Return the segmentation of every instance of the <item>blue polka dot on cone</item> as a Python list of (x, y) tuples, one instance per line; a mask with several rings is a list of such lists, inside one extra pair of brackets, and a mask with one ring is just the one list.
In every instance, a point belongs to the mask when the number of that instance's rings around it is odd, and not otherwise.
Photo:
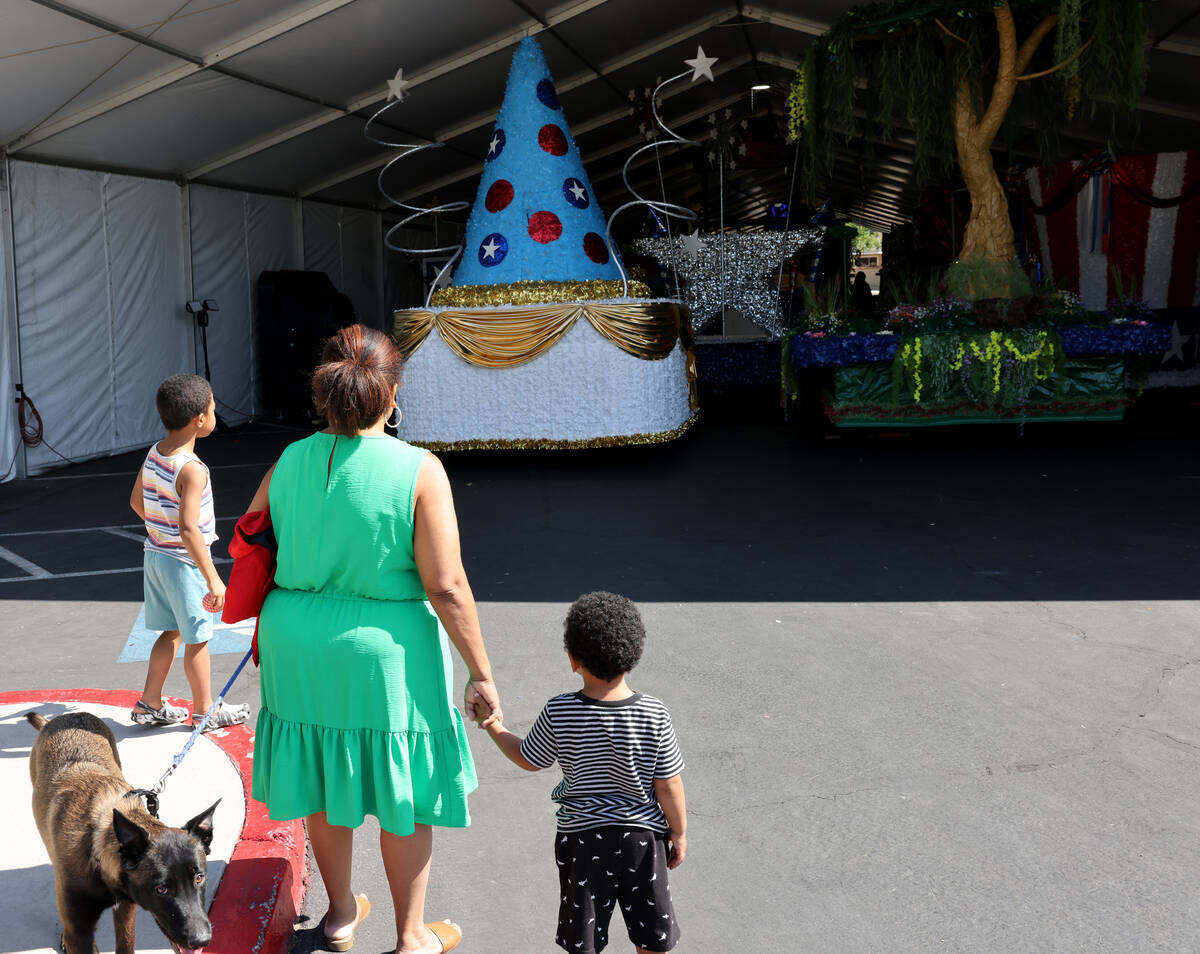
[(540, 46), (533, 38), (523, 38), (514, 54), (501, 107), (483, 158), (483, 173), (467, 226), (464, 254), (454, 273), (453, 285), (493, 285), (529, 281), (621, 280), (619, 268), (604, 239), (605, 221), (567, 123)]

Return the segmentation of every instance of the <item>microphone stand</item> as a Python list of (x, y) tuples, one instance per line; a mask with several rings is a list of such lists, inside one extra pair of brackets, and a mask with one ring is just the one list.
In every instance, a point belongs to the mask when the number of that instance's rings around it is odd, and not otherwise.
[[(211, 374), (207, 340), (207, 328), (209, 324), (209, 309), (206, 304), (202, 306), (195, 314), (196, 321), (200, 330), (204, 367), (204, 375), (211, 385)], [(215, 412), (216, 416), (217, 430), (223, 434), (236, 437), (241, 425), (236, 428), (230, 425), (224, 420), (219, 412)]]

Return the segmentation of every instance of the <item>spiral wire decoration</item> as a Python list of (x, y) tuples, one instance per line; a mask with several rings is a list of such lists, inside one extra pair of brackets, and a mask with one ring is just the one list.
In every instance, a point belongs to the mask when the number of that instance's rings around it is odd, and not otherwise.
[(423, 216), (454, 212), (470, 208), (470, 202), (457, 201), (426, 208), (409, 204), (390, 193), (383, 182), (394, 164), (420, 151), (445, 146), (443, 142), (431, 142), (415, 144), (385, 139), (372, 133), (372, 125), (378, 121), (393, 107), (403, 102), (400, 98), (387, 103), (372, 115), (364, 127), (364, 135), (368, 140), (384, 147), (403, 150), (389, 160), (378, 173), (377, 184), (380, 192), (390, 203), (410, 213), (389, 229), (384, 237), (384, 243), (389, 249), (415, 256), (448, 252), (455, 252), (439, 271), (431, 285), (425, 301), (425, 308), (429, 308), (433, 292), (440, 286), (441, 279), (457, 262), (462, 252), (462, 244), (432, 248), (412, 248), (398, 244), (393, 235), (411, 222)]
[[(631, 153), (624, 164), (622, 171), (622, 178), (627, 189), (635, 198), (617, 208), (609, 217), (606, 224), (606, 242), (621, 274), (623, 285), (622, 297), (628, 297), (628, 275), (620, 259), (616, 254), (611, 232), (612, 223), (622, 211), (642, 204), (656, 213), (660, 213), (665, 219), (676, 218), (686, 222), (698, 221), (698, 214), (691, 209), (665, 201), (665, 183), (663, 200), (648, 199), (639, 194), (629, 181), (628, 170), (635, 159), (644, 152), (655, 149), (656, 162), (659, 158), (658, 150), (669, 145), (679, 145), (683, 147), (699, 145), (698, 141), (690, 140), (678, 135), (664, 124), (658, 112), (657, 99), (662, 89), (671, 83), (692, 75), (693, 70), (687, 70), (660, 83), (653, 92), (650, 105), (655, 123), (668, 138), (664, 140), (657, 138)], [(660, 182), (662, 181), (660, 164)]]

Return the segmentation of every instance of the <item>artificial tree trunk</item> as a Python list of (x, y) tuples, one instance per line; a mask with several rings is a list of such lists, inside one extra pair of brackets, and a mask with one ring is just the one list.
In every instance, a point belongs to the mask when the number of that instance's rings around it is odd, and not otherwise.
[[(971, 299), (1016, 297), (1031, 292), (1030, 282), (1016, 261), (1014, 233), (1008, 212), (1007, 197), (995, 171), (991, 148), (1013, 99), (1018, 81), (1033, 78), (1020, 75), (1043, 39), (1058, 21), (1056, 15), (1047, 16), (1018, 48), (1012, 14), (1006, 2), (994, 8), (998, 40), (998, 66), (990, 100), (984, 110), (977, 107), (969, 79), (964, 78), (959, 87), (954, 106), (954, 131), (960, 170), (972, 204), (962, 249), (946, 276), (953, 293)], [(950, 36), (961, 40), (938, 21), (938, 25)]]

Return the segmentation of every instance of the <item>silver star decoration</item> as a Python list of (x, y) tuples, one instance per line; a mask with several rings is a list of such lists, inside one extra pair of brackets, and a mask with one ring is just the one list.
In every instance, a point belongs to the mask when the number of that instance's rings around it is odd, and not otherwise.
[(712, 67), (718, 60), (718, 58), (705, 56), (702, 46), (698, 46), (697, 55), (694, 59), (685, 59), (685, 64), (693, 68), (691, 83), (704, 76), (709, 80), (714, 82), (714, 77), (712, 71)]
[(411, 85), (411, 81), (403, 79), (403, 68), (399, 68), (396, 73), (393, 79), (387, 81), (389, 91), (386, 101), (391, 102), (394, 98), (397, 102), (405, 100), (407, 87)]
[[(674, 268), (683, 282), (682, 301), (691, 310), (693, 330), (698, 331), (721, 313), (722, 305), (740, 312), (775, 338), (785, 331), (778, 290), (773, 285), (780, 264), (802, 248), (820, 244), (824, 233), (823, 228), (805, 228), (781, 232), (725, 233), (724, 238), (724, 285), (722, 281), (722, 236), (717, 234), (647, 238), (634, 241), (635, 250), (654, 258), (664, 267)], [(691, 254), (692, 245), (698, 245), (698, 253)]]

